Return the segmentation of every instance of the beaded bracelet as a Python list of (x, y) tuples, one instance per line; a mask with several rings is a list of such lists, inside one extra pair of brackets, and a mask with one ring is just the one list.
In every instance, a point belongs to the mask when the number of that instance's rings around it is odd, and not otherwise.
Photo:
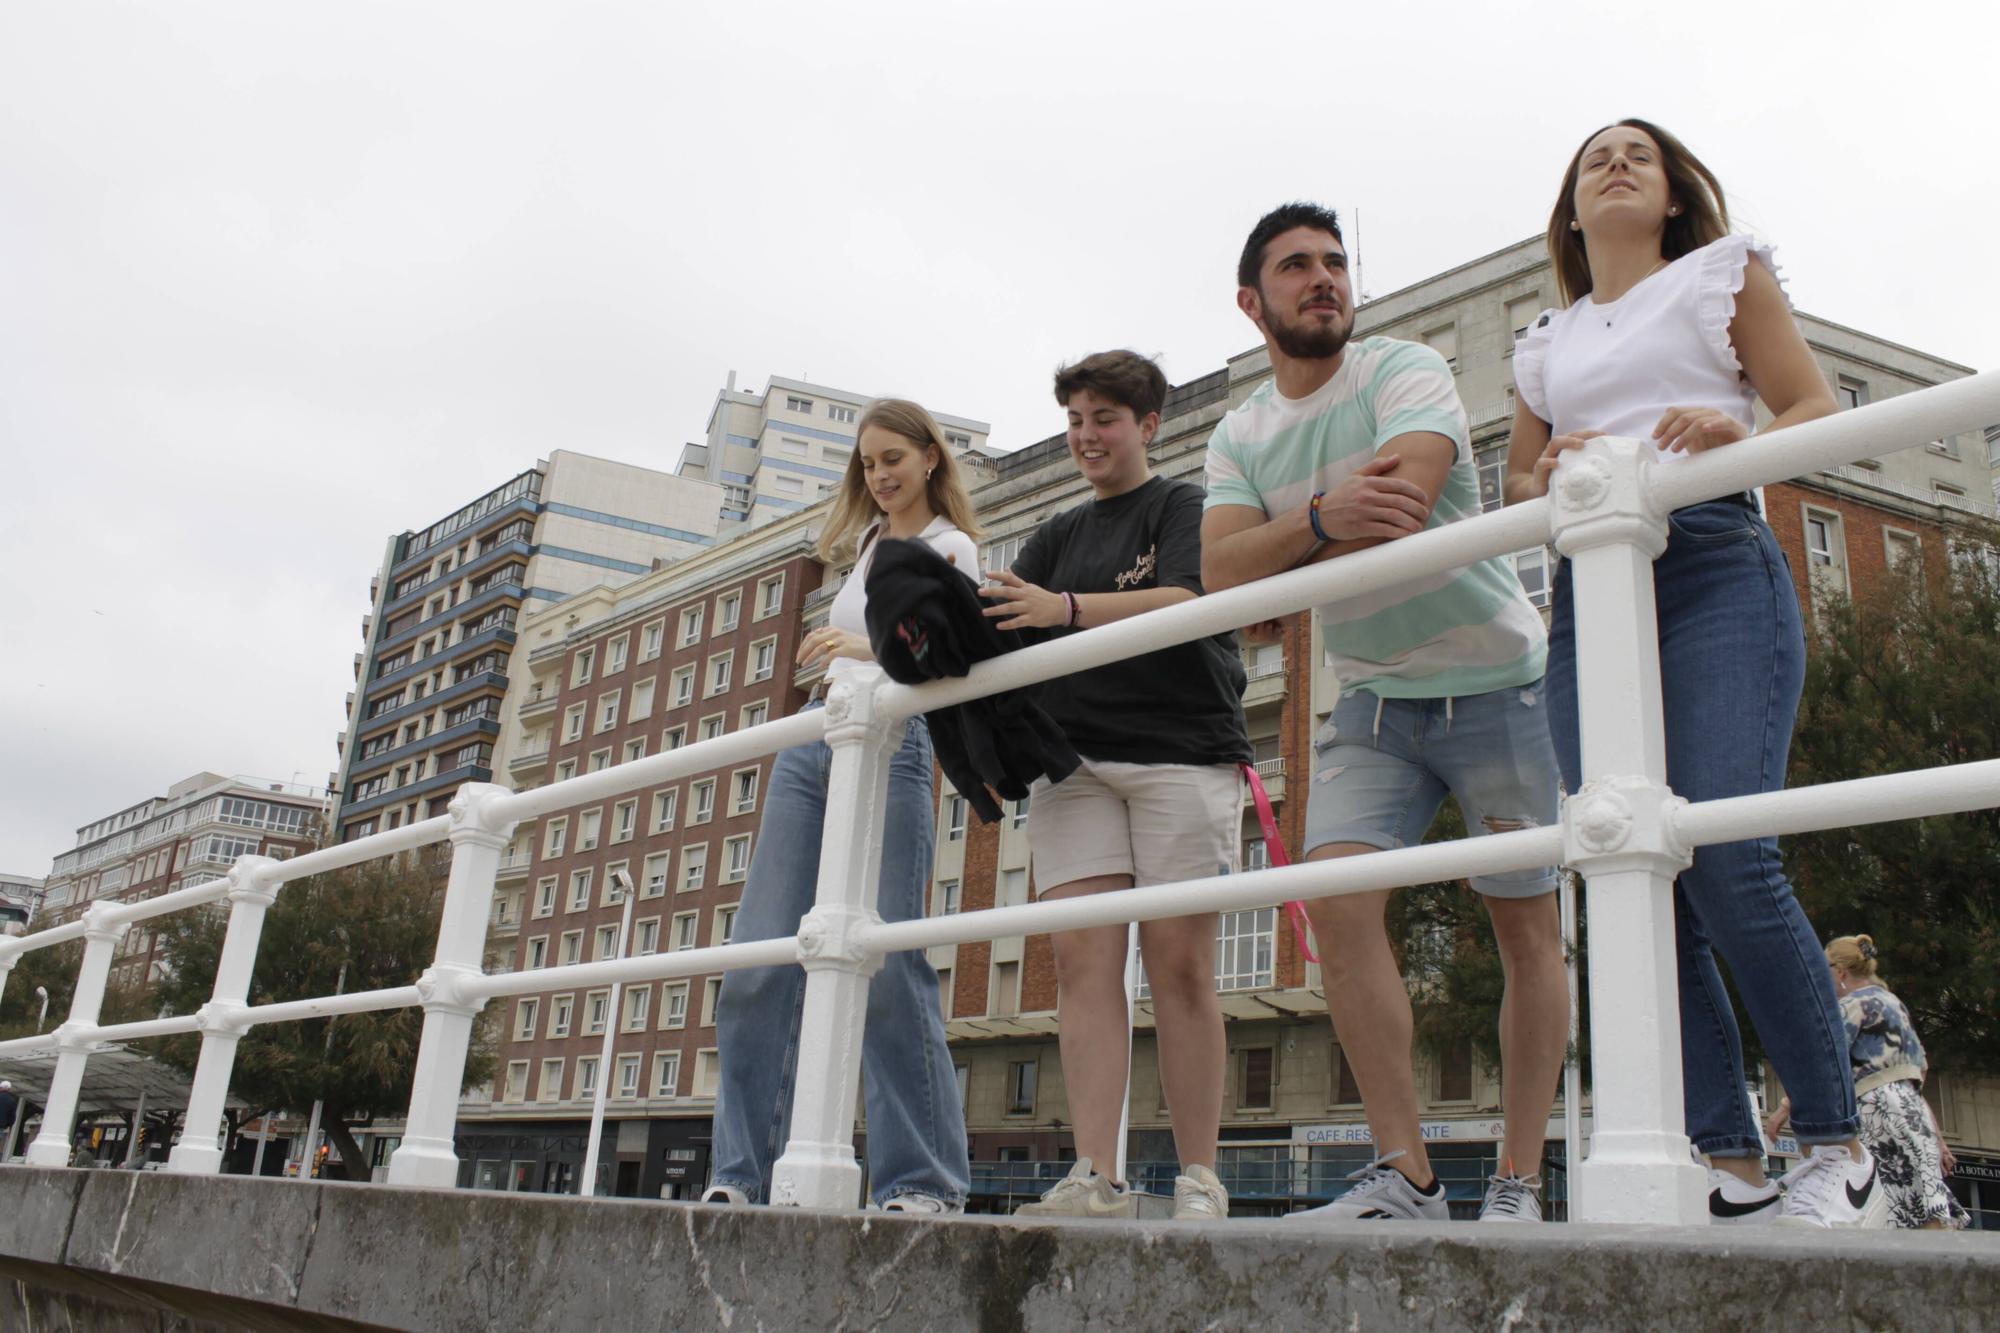
[(1080, 601), (1074, 593), (1065, 591), (1063, 595), (1066, 600), (1068, 607), (1067, 627), (1076, 627), (1080, 619)]
[(1322, 526), (1320, 516), (1320, 506), (1326, 492), (1320, 491), (1312, 495), (1309, 505), (1309, 518), (1311, 529), (1319, 541), (1328, 542), (1332, 540)]

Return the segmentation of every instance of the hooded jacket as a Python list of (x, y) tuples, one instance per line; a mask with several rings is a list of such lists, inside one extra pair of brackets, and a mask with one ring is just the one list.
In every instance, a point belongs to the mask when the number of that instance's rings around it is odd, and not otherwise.
[[(983, 613), (985, 606), (968, 577), (921, 541), (882, 539), (866, 580), (866, 621), (875, 658), (892, 680), (907, 684), (966, 675), (976, 663), (1029, 644), (1019, 631), (1001, 631)], [(1036, 777), (1059, 783), (1075, 771), (1081, 761), (1063, 733), (1037, 702), (1041, 686), (1009, 691), (926, 714), (934, 751), (947, 778), (985, 823), (997, 821), (1003, 812), (987, 789), (1010, 801), (1024, 799)]]

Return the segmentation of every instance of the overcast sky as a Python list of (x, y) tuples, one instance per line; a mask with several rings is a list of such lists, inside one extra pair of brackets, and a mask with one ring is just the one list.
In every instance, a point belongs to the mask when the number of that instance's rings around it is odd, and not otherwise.
[(1233, 305), (1233, 258), (1259, 212), (1294, 196), (1361, 211), (1366, 287), (1380, 295), (1541, 230), (1569, 153), (1590, 129), (1633, 113), (1673, 128), (1719, 173), (1740, 220), (1777, 241), (1796, 303), (1811, 312), (1979, 368), (2000, 364), (1992, 238), (2000, 226), (1992, 99), (1994, 23), (1986, 6), (1296, 4), (724, 5), (13, 1), (0, 8), (0, 550), (0, 869), (42, 875), (81, 826), (200, 770), (326, 781), (372, 576), (390, 533), (427, 524), (558, 447), (671, 469), (731, 369), (751, 388), (775, 372), (991, 421), (995, 446), (1015, 448), (1061, 428), (1047, 376), (1058, 360), (1116, 344), (1158, 354), (1176, 383), (1212, 371), (1256, 339)]

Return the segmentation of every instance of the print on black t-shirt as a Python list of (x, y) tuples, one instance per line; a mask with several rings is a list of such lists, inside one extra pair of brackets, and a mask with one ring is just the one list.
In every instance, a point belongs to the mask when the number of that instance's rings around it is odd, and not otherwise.
[[(1053, 681), (1041, 701), (1081, 755), (1091, 759), (1156, 764), (1212, 764), (1248, 762), (1253, 758), (1240, 701), (1247, 678), (1232, 634), (1226, 632)], [(1025, 544), (1012, 568), (1021, 579), (1053, 591), (1083, 594), (1125, 592), (1157, 587), (1182, 587), (1200, 595), (1200, 528), (1204, 492), (1192, 483), (1155, 476), (1134, 490), (1108, 500), (1089, 500), (1049, 519)], [(1062, 629), (1035, 632), (1048, 639), (1077, 631)]]

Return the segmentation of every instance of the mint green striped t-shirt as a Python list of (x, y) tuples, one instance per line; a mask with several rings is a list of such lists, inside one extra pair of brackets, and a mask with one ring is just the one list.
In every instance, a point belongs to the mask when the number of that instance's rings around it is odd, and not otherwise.
[[(1328, 382), (1303, 400), (1287, 400), (1269, 380), (1219, 423), (1207, 445), (1206, 508), (1241, 504), (1274, 516), (1307, 502), (1313, 493), (1338, 486), (1393, 438), (1411, 432), (1434, 432), (1453, 440), (1457, 453), (1427, 528), (1475, 517), (1481, 511), (1465, 413), (1444, 360), (1428, 345), (1370, 336), (1348, 343), (1340, 368)], [(1393, 698), (1459, 697), (1531, 684), (1544, 674), (1547, 637), (1539, 614), (1528, 601), (1510, 561), (1493, 558), (1407, 585), (1319, 607), (1325, 644), (1344, 691), (1359, 688)]]

